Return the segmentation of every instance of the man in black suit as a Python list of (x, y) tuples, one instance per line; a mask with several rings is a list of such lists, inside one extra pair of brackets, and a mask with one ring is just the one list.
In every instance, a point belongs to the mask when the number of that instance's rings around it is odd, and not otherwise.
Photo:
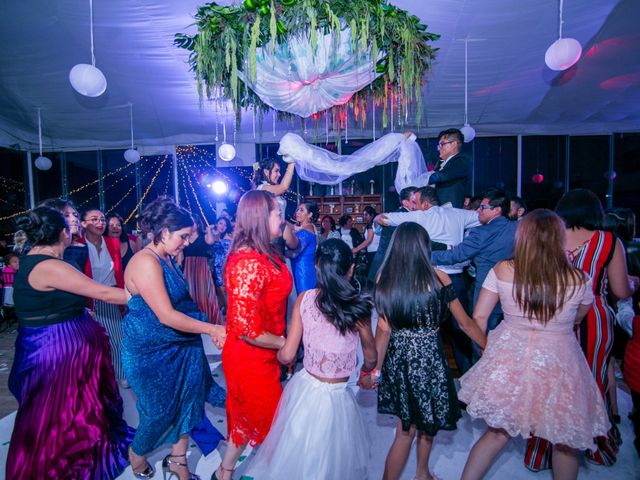
[(463, 208), (464, 198), (471, 190), (472, 163), (468, 157), (460, 153), (464, 138), (459, 129), (449, 129), (441, 132), (438, 136), (438, 152), (441, 159), (436, 163), (435, 170), (429, 178), (428, 184), (435, 186), (441, 205), (450, 202), (456, 208)]

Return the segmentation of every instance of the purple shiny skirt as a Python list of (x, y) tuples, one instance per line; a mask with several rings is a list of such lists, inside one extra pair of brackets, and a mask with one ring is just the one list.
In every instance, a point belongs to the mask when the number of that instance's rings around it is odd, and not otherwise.
[(85, 311), (82, 315), (60, 323), (39, 327), (19, 327), (13, 367), (9, 379), (9, 388), (18, 401), (19, 405), (10, 444), (6, 466), (6, 478), (17, 479), (57, 478), (89, 479), (113, 479), (120, 475), (128, 463), (128, 447), (132, 440), (134, 432), (122, 419), (123, 405), (118, 390), (110, 357), (108, 338), (103, 327)]

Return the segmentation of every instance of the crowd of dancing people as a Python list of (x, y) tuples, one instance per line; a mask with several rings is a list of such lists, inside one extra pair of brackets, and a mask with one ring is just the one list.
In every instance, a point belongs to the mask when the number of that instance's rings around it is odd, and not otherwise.
[[(354, 375), (361, 390), (377, 390), (377, 412), (397, 417), (397, 427), (385, 461), (383, 479), (400, 479), (415, 442), (417, 459), (414, 479), (437, 478), (430, 468), (432, 447), (440, 430), (455, 430), (463, 414), (485, 421), (487, 429), (470, 450), (461, 478), (482, 479), (506, 444), (517, 435), (527, 440), (523, 466), (535, 471), (551, 468), (556, 479), (576, 479), (581, 455), (597, 465), (613, 466), (622, 441), (614, 370), (620, 365), (633, 402), (634, 446), (640, 456), (640, 321), (638, 297), (639, 254), (633, 212), (622, 208), (605, 210), (595, 193), (581, 189), (567, 191), (554, 208), (528, 211), (524, 201), (494, 188), (475, 198), (468, 196), (467, 160), (460, 154), (462, 139), (458, 130), (442, 131), (438, 144), (441, 160), (428, 184), (399, 191), (400, 209), (381, 213), (367, 206), (364, 230), (357, 230), (348, 214), (337, 221), (307, 200), (296, 206), (295, 222), (285, 221), (285, 192), (290, 188), (296, 164), (265, 160), (254, 165), (254, 188), (241, 197), (232, 216), (226, 211), (207, 226), (168, 197), (159, 197), (139, 212), (139, 235), (128, 235), (122, 216), (92, 209), (79, 213), (69, 200), (50, 199), (15, 220), (25, 244), (7, 259), (19, 328), (9, 387), (19, 404), (6, 463), (6, 478), (117, 478), (129, 465), (135, 478), (151, 478), (157, 473), (147, 457), (161, 447), (170, 449), (161, 464), (164, 478), (197, 479), (188, 461), (189, 445), (218, 433), (205, 416), (205, 402), (226, 408), (226, 445), (211, 479), (230, 480), (247, 446), (255, 447), (243, 474), (256, 479), (372, 479), (369, 433), (349, 380)], [(213, 380), (203, 345), (205, 335), (220, 349), (226, 391)], [(134, 430), (124, 421), (121, 389), (132, 389), (140, 421)], [(455, 364), (450, 366), (444, 344), (452, 347)]]

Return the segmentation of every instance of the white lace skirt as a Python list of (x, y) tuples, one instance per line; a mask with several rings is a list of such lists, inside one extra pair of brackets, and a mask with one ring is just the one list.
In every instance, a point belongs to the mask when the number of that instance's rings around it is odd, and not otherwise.
[(328, 479), (360, 480), (369, 478), (367, 467), (370, 460), (370, 443), (365, 425), (353, 393), (346, 383), (331, 384), (319, 381), (303, 369), (294, 375), (283, 392), (272, 427), (264, 442), (258, 449), (245, 475), (257, 480), (306, 479)]

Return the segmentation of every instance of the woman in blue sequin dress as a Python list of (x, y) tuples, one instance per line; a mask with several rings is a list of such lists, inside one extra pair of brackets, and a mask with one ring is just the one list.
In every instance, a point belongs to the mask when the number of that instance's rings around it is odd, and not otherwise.
[(287, 250), (287, 255), (291, 260), (291, 264), (296, 291), (298, 295), (307, 290), (316, 288), (316, 276), (314, 264), (314, 260), (317, 243), (317, 234), (314, 224), (318, 217), (318, 206), (313, 202), (306, 202), (299, 205), (295, 213), (296, 221), (298, 225), (295, 229), (295, 234), (298, 239), (298, 247), (295, 249)]
[(125, 273), (125, 286), (132, 296), (128, 304), (129, 311), (124, 320), (122, 358), (126, 376), (136, 396), (140, 422), (130, 450), (130, 461), (136, 478), (150, 478), (154, 471), (144, 458), (148, 453), (163, 444), (172, 444), (171, 454), (163, 460), (164, 473), (174, 472), (184, 478), (188, 473), (186, 459), (188, 433), (204, 418), (204, 405), (212, 381), (200, 334), (209, 334), (219, 347), (224, 341), (224, 327), (210, 324), (189, 296), (187, 283), (172, 257), (179, 253), (189, 244), (194, 232), (194, 221), (190, 214), (167, 198), (160, 198), (147, 206), (140, 220), (150, 227), (154, 237), (151, 243), (132, 258)]

